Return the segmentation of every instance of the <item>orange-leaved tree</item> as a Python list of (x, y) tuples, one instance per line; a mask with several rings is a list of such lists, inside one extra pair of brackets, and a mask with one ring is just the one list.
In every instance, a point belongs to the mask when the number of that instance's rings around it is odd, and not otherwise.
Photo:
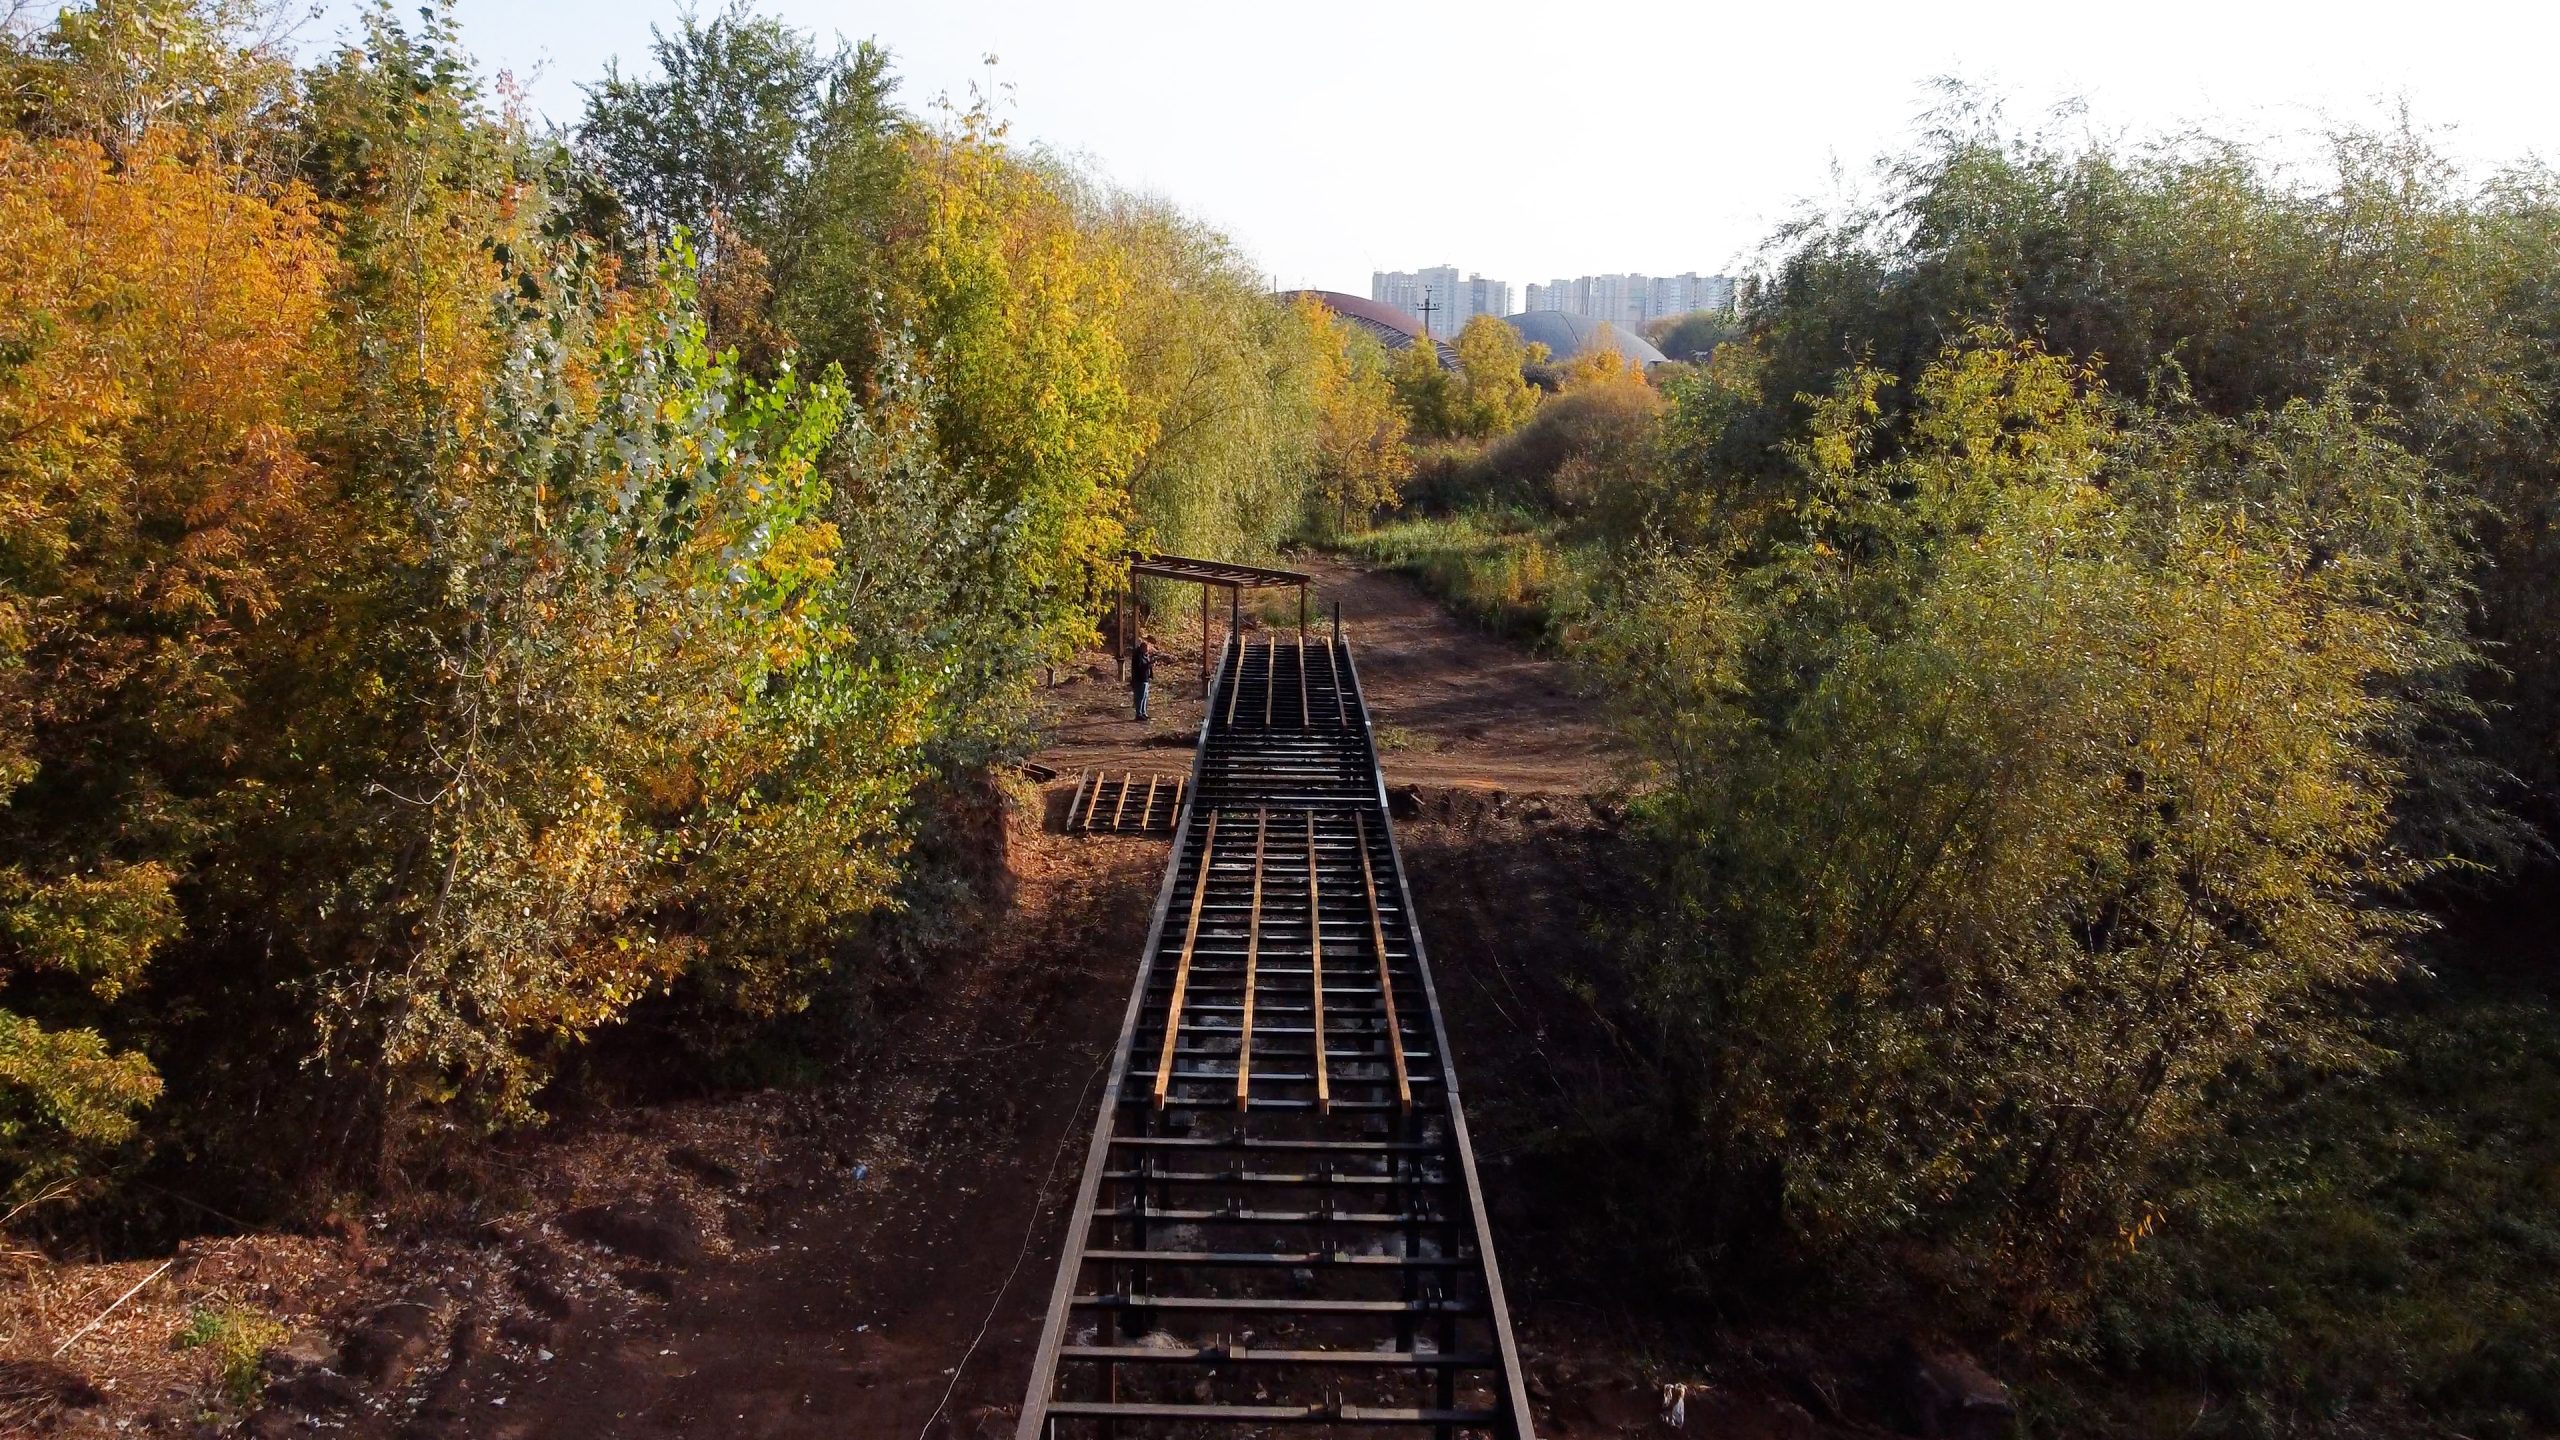
[(151, 956), (181, 930), (172, 882), (222, 823), (221, 759), (238, 746), (244, 639), (283, 602), (311, 544), (313, 418), (332, 401), (326, 302), (334, 264), (309, 192), (296, 184), (258, 185), (234, 168), (146, 135), (115, 164), (94, 140), (0, 137), (0, 803), (0, 979), (11, 991), (0, 1017), (0, 1165), (22, 1187), (52, 1178), (81, 1150), (122, 1140), (160, 1082), (141, 1055), (112, 1049), (96, 1030), (103, 1011), (141, 981)]

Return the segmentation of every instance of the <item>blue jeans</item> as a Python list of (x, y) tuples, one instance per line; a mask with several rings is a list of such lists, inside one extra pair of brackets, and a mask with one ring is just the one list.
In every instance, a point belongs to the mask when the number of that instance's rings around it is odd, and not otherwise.
[(1149, 682), (1141, 681), (1132, 685), (1135, 703), (1135, 718), (1141, 721), (1148, 719)]

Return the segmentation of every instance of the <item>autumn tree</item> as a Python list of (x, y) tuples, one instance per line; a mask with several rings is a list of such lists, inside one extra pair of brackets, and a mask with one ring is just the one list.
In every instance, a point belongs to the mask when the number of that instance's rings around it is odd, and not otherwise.
[(1396, 502), (1398, 485), (1411, 473), (1412, 461), (1406, 442), (1408, 426), (1383, 348), (1369, 336), (1341, 322), (1312, 297), (1301, 296), (1292, 313), (1306, 337), (1314, 368), (1316, 475), (1308, 503), (1318, 520), (1344, 532)]
[[(2092, 370), (1989, 332), (1946, 351), (1919, 374), (1900, 445), (1880, 447), (1882, 374), (1854, 369), (1818, 401), (1780, 471), (1691, 475), (1714, 498), (1693, 544), (1635, 548), (1595, 643), (1628, 727), (1662, 782), (1645, 807), (1660, 847), (1663, 911), (1646, 924), (1636, 980), (1704, 1159), (1677, 1182), (1731, 1243), (1770, 1216), (1815, 1253), (1865, 1252), (1885, 1238), (1920, 1239), (2026, 1294), (2079, 1271), (2141, 1219), (2157, 1164), (2192, 1139), (2234, 1072), (2277, 1058), (2351, 1053), (2337, 993), (2394, 972), (2406, 918), (2388, 898), (2429, 866), (2392, 843), (2402, 766), (2391, 743), (2414, 677), (2447, 673), (2406, 557), (2460, 529), (2420, 462), (2373, 434), (2372, 418), (2341, 396), (2236, 420), (2119, 421)], [(1692, 424), (1719, 426), (1714, 395), (1691, 391)]]
[(1130, 287), (1117, 326), (1134, 418), (1148, 437), (1128, 476), (1133, 520), (1161, 550), (1238, 559), (1265, 558), (1300, 521), (1315, 454), (1317, 343), (1305, 324), (1267, 294), (1262, 281), (1228, 240), (1162, 202), (1118, 193), (1090, 198), (1091, 225)]
[(26, 134), (56, 138), (85, 137), (119, 163), (149, 140), (235, 163), (256, 164), (283, 142), (292, 120), (293, 68), (281, 42), (292, 18), (280, 7), (254, 0), (104, 0), (90, 5), (63, 7), (21, 46), (7, 29), (0, 29), (0, 79), (16, 113), (10, 116)]
[(922, 358), (936, 381), (932, 417), (942, 452), (994, 510), (1009, 517), (1003, 530), (970, 558), (973, 594), (1003, 620), (974, 655), (953, 657), (978, 671), (992, 694), (1026, 683), (1036, 666), (1055, 663), (1093, 635), (1109, 562), (1123, 551), (1129, 515), (1127, 481), (1151, 434), (1132, 408), (1118, 321), (1127, 303), (1128, 281), (1108, 246), (1082, 228), (1069, 194), (1005, 151), (1002, 124), (982, 105), (917, 136), (901, 211), (922, 242), (899, 254), (890, 271), (890, 302), (929, 338)]
[(1392, 354), (1387, 371), (1396, 403), (1411, 434), (1427, 438), (1444, 438), (1454, 435), (1459, 421), (1457, 381), (1443, 365), (1436, 345), (1428, 336), (1420, 336)]
[(1643, 386), (1646, 382), (1642, 366), (1618, 348), (1614, 341), (1615, 329), (1604, 324), (1600, 327), (1596, 342), (1560, 367), (1557, 378), (1560, 391), (1621, 386)]
[(1456, 340), (1457, 370), (1449, 417), (1453, 433), (1472, 438), (1491, 438), (1508, 433), (1524, 422), (1536, 409), (1539, 393), (1525, 380), (1526, 367), (1545, 361), (1545, 346), (1527, 344), (1511, 325), (1492, 315), (1478, 315), (1470, 319)]
[[(2471, 181), (2425, 136), (2406, 125), (2330, 132), (2314, 178), (2245, 143), (2206, 135), (2135, 147), (2010, 129), (1987, 97), (1958, 90), (1932, 119), (1922, 142), (1883, 161), (1882, 198), (1791, 229), (1749, 313), (1772, 424), (1799, 425), (1848, 356), (1865, 356), (1899, 383), (1880, 393), (1884, 436), (1901, 433), (1915, 387), (1951, 327), (1981, 321), (2040, 336), (2058, 352), (2107, 363), (2122, 396), (2235, 419), (2348, 387), (2374, 401), (2375, 426), (2476, 504), (2483, 564), (2441, 595), (2429, 627), (2446, 636), (2471, 632), (2475, 585), (2478, 628), (2501, 662), (2463, 677), (2479, 713), (2435, 716), (2431, 739), (2410, 746), (2404, 820), (2490, 864), (2511, 864), (2533, 846), (2505, 812), (2517, 794), (2501, 769), (2532, 778), (2546, 817), (2560, 788), (2560, 584), (2560, 528), (2549, 523), (2560, 478), (2546, 434), (2560, 397), (2547, 356), (2560, 322), (2548, 276), (2560, 237), (2560, 186), (2539, 163)], [(1757, 435), (1726, 452), (1735, 467), (1764, 466), (1772, 452)]]
[[(141, 1054), (110, 1049), (98, 1029), (185, 926), (174, 889), (227, 822), (226, 762), (256, 722), (241, 694), (259, 627), (291, 599), (324, 488), (312, 455), (316, 429), (336, 394), (323, 329), (334, 266), (310, 192), (295, 184), (261, 185), (146, 123), (118, 135), (120, 162), (91, 137), (0, 142), (0, 516), (0, 930), (0, 1172), (0, 1183), (49, 1180), (79, 1152), (122, 1139), (161, 1083)], [(72, 131), (99, 117), (78, 110), (62, 121)]]

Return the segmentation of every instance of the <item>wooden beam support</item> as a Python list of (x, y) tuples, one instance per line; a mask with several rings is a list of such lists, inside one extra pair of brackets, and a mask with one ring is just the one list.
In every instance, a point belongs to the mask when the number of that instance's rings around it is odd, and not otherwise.
[(1301, 704), (1301, 729), (1312, 728), (1305, 630), (1302, 618), (1297, 645), (1297, 667)]
[[(1247, 654), (1237, 622), (1238, 617), (1231, 613), (1231, 632), (1234, 636), (1238, 659), (1237, 674), (1230, 690), (1226, 724), (1230, 730), (1234, 727), (1238, 702), (1241, 692), (1247, 660)], [(1230, 594), (1240, 595), (1240, 590)]]
[(1194, 949), (1197, 941), (1204, 901), (1211, 881), (1220, 813), (1212, 811), (1198, 868), (1185, 938), (1180, 952), (1166, 1020), (1160, 1062), (1152, 1094), (1153, 1106), (1161, 1111), (1167, 1103), (1175, 1046), (1179, 1033)]
[(1372, 941), (1377, 956), (1378, 978), (1400, 1109), (1408, 1114), (1412, 1109), (1412, 1092), (1383, 927), (1373, 867), (1369, 855), (1364, 816), (1354, 811), (1356, 840), (1358, 845)]

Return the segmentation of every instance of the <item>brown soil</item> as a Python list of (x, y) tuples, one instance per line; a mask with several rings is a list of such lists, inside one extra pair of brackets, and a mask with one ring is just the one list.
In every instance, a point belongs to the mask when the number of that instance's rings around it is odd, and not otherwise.
[[(525, 1437), (820, 1436), (911, 1440), (1010, 1435), (1095, 1102), (1164, 855), (1161, 841), (1071, 838), (1056, 832), (1079, 768), (1092, 765), (1185, 772), (1200, 703), (1179, 662), (1164, 665), (1155, 724), (1126, 720), (1105, 657), (1056, 686), (1050, 782), (1005, 827), (1010, 895), (976, 944), (885, 1004), (877, 1051), (826, 1086), (607, 1110), (507, 1147), (488, 1162), (507, 1180), (462, 1213), (374, 1219), (337, 1237), (252, 1236), (200, 1243), (65, 1357), (97, 1391), (36, 1398), (16, 1418), (63, 1433), (206, 1433)], [(1755, 1370), (1707, 1385), (1708, 1338), (1625, 1297), (1641, 1288), (1589, 1261), (1573, 1224), (1588, 1188), (1537, 1157), (1538, 1129), (1608, 1081), (1613, 1042), (1564, 980), (1593, 956), (1589, 916), (1612, 904), (1610, 761), (1559, 667), (1462, 627), (1404, 582), (1319, 560), (1326, 599), (1342, 598), (1378, 724), (1402, 743), (1387, 759), (1405, 801), (1404, 842), (1475, 1126), (1543, 1436), (1661, 1435), (1662, 1385), (1691, 1382), (1688, 1435), (1812, 1435), (1816, 1423)], [(192, 1308), (236, 1306), (281, 1319), (305, 1356), (345, 1368), (405, 1312), (423, 1336), (355, 1387), (294, 1378), (290, 1353), (269, 1364), (273, 1399), (247, 1414), (220, 1396), (208, 1350), (171, 1348)], [(17, 1373), (156, 1262), (31, 1266), (0, 1284), (0, 1407)]]
[(561, 1340), (554, 1363), (495, 1357), (476, 1388), (512, 1397), (504, 1415), (484, 1409), (458, 1432), (484, 1436), (816, 1435), (912, 1439), (940, 1412), (947, 1434), (974, 1434), (993, 1411), (1017, 1402), (1030, 1337), (1047, 1293), (1063, 1205), (1070, 1198), (1100, 1066), (1119, 1019), (1117, 958), (1136, 954), (1158, 857), (1139, 841), (1069, 842), (1024, 824), (1014, 834), (1015, 903), (974, 963), (956, 967), (891, 1020), (895, 1035), (869, 1074), (811, 1095), (768, 1096), (744, 1131), (696, 1146), (740, 1176), (718, 1200), (725, 1253), (676, 1280), (673, 1301), (616, 1295)]
[[(246, 1418), (248, 1434), (302, 1434), (307, 1420), (352, 1435), (917, 1437), (940, 1409), (938, 1434), (975, 1435), (993, 1408), (1016, 1405), (1096, 1093), (1161, 859), (1160, 846), (1132, 840), (1066, 840), (1024, 815), (1010, 828), (1012, 901), (968, 961), (884, 1004), (886, 1041), (859, 1073), (822, 1088), (612, 1110), (520, 1143), (491, 1158), (518, 1202), (366, 1239), (264, 1235), (201, 1242), (64, 1357), (97, 1393), (47, 1399), (31, 1363), (158, 1263), (25, 1265), (0, 1294), (0, 1433), (182, 1433), (243, 1418), (219, 1393), (212, 1350), (175, 1348), (192, 1311), (240, 1307), (307, 1332), (327, 1355), (387, 1303), (414, 1299), (435, 1315), (435, 1344), (345, 1408), (297, 1400)], [(588, 1205), (629, 1206), (662, 1220), (675, 1239), (662, 1251), (648, 1232), (595, 1239), (569, 1215)]]
[[(1613, 759), (1593, 703), (1577, 693), (1567, 666), (1460, 623), (1409, 579), (1319, 555), (1298, 555), (1288, 563), (1317, 576), (1312, 611), (1327, 632), (1337, 601), (1375, 722), (1388, 783), (1577, 794), (1602, 790), (1614, 779)], [(1039, 759), (1072, 777), (1082, 769), (1169, 773), (1184, 771), (1202, 715), (1199, 621), (1196, 610), (1180, 607), (1152, 630), (1162, 648), (1149, 723), (1137, 723), (1109, 656), (1091, 656), (1081, 669), (1063, 671), (1051, 693), (1050, 742)], [(1273, 624), (1266, 627), (1248, 605), (1244, 620), (1250, 643), (1295, 641), (1294, 592), (1269, 592)], [(1221, 593), (1214, 608), (1212, 647), (1224, 641), (1228, 613)]]

